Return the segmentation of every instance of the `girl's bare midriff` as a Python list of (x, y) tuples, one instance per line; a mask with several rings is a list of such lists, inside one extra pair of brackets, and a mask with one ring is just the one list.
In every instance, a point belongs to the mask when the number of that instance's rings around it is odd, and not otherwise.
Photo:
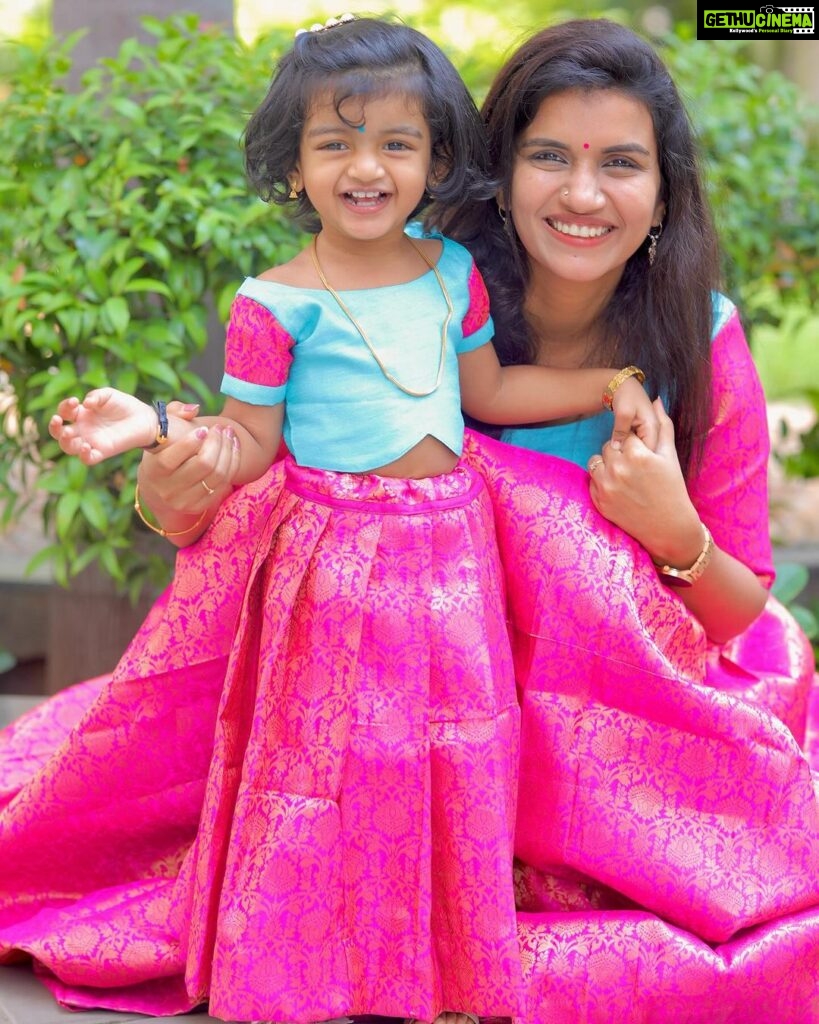
[(460, 459), (452, 450), (431, 435), (426, 435), (423, 439), (401, 457), (384, 466), (372, 469), (368, 472), (383, 476), (417, 479), (442, 475), (454, 469)]

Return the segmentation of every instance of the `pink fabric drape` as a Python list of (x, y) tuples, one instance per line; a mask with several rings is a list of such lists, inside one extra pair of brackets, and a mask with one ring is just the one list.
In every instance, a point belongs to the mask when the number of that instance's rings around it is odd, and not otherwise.
[[(471, 550), (501, 551), (497, 568), (433, 589), (442, 625), (459, 630), (450, 696), (457, 706), (462, 678), (486, 658), (462, 659), (481, 648), (459, 603), (497, 599), (504, 592), (522, 727), (514, 874), (522, 983), (509, 962), (508, 936), (487, 929), (484, 915), (460, 919), (451, 936), (466, 927), (475, 942), (452, 970), (471, 994), (488, 964), (521, 1023), (624, 1024), (689, 1021), (809, 1024), (819, 1016), (819, 807), (808, 752), (816, 747), (813, 652), (791, 618), (773, 599), (748, 633), (717, 651), (675, 595), (659, 582), (645, 552), (593, 510), (584, 471), (565, 462), (469, 435), (464, 460), (486, 482)], [(399, 886), (406, 862), (416, 864), (418, 841), (400, 801), (404, 746), (415, 742), (401, 703), (380, 705), (376, 682), (358, 713), (391, 728), (396, 761), (376, 744), (377, 779), (351, 787), (373, 801), (355, 810), (359, 831), (339, 862), (331, 829), (312, 851), (287, 840), (289, 823), (308, 820), (245, 787), (239, 768), (248, 760), (264, 775), (314, 776), (319, 762), (261, 757), (260, 747), (287, 751), (288, 729), (306, 725), (303, 709), (277, 717), (281, 665), (263, 651), (287, 652), (282, 664), (299, 664), (294, 637), (278, 637), (268, 595), (288, 588), (255, 553), (284, 540), (285, 514), (268, 540), (268, 516), (280, 503), (284, 470), (278, 465), (262, 480), (234, 494), (200, 543), (179, 553), (174, 583), (152, 612), (113, 676), (61, 694), (0, 735), (0, 783), (7, 804), (0, 818), (0, 948), (7, 959), (30, 953), (57, 997), (67, 1004), (173, 1014), (209, 996), (219, 1013), (236, 1015), (235, 985), (251, 1017), (294, 985), (278, 959), (298, 948), (298, 929), (266, 945), (271, 923), (288, 919), (280, 900), (288, 884), (317, 901), (303, 927), (329, 937), (321, 959), (299, 958), (295, 983), (321, 990), (322, 1005), (291, 1007), (299, 1019), (365, 1008), (314, 981), (311, 962), (333, 974), (335, 934), (326, 925), (326, 871), (347, 870), (375, 930), (362, 932), (361, 957), (377, 954), (380, 933), (397, 935), (402, 908), (418, 907), (418, 876)], [(464, 907), (503, 897), (498, 867), (504, 856), (481, 805), (513, 772), (500, 749), (515, 750), (505, 709), (480, 739), (488, 756), (472, 757), (440, 789), (451, 795), (439, 833), (467, 843), (475, 876), (443, 875), (440, 896)], [(370, 1012), (430, 1013), (443, 1004), (412, 1002), (418, 961), (392, 954), (358, 975)], [(324, 694), (336, 686), (333, 666), (307, 676), (316, 693), (314, 735), (328, 737), (325, 779), (337, 772), (335, 722), (347, 722), (348, 697)], [(404, 658), (393, 631), (412, 633), (415, 607), (368, 609), (367, 665)], [(325, 550), (321, 587), (356, 584), (355, 558), (332, 562), (336, 545), (366, 546), (370, 531), (342, 527)], [(396, 857), (389, 899), (366, 887), (366, 847), (389, 834), (382, 855)], [(288, 597), (286, 620), (328, 632), (344, 663), (349, 636), (342, 620), (311, 619)], [(466, 721), (475, 696), (492, 690), (486, 678), (440, 726), (442, 736), (479, 727)], [(400, 677), (416, 673), (426, 641), (410, 641)], [(242, 975), (241, 936), (261, 968)], [(750, 526), (722, 545), (755, 546)], [(237, 855), (255, 842), (260, 853), (254, 864)], [(757, 546), (755, 567), (764, 575), (767, 555)], [(309, 537), (319, 528), (310, 517), (298, 522)], [(400, 856), (391, 841), (406, 833)], [(210, 975), (207, 950), (217, 950)]]

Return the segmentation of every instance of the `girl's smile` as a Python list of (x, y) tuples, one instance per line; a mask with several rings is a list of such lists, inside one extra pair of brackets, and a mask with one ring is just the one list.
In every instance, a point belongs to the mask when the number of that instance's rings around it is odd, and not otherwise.
[(330, 95), (318, 97), (305, 122), (299, 153), (299, 162), (292, 175), (297, 190), (303, 188), (321, 219), (323, 233), (340, 235), (349, 240), (371, 240), (402, 235), (407, 220), (419, 203), (427, 186), (431, 160), (431, 139), (426, 120), (417, 103), (401, 92), (367, 97), (350, 97), (337, 109)]

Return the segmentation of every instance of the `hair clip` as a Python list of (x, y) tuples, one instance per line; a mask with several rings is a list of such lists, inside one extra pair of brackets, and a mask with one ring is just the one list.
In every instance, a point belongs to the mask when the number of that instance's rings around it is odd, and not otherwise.
[(306, 32), (316, 33), (324, 31), (352, 21), (356, 20), (356, 16), (351, 13), (345, 13), (336, 18), (329, 18), (324, 24), (320, 23), (315, 23), (308, 29), (298, 29), (294, 35), (298, 36)]

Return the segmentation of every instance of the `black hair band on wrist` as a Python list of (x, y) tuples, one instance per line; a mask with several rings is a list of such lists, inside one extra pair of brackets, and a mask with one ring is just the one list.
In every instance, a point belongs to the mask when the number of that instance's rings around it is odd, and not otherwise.
[(158, 418), (158, 423), (157, 430), (154, 442), (150, 445), (146, 446), (144, 450), (151, 451), (166, 443), (168, 439), (169, 427), (167, 412), (167, 406), (165, 401), (157, 400), (152, 403)]

